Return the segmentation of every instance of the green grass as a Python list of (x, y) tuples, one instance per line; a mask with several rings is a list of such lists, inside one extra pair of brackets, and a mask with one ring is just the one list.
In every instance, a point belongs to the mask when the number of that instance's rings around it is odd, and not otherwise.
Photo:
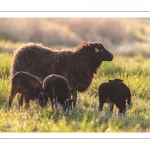
[[(13, 101), (11, 109), (8, 109), (8, 97), (10, 90), (9, 72), (11, 63), (12, 53), (10, 52), (1, 52), (0, 55), (0, 132), (149, 132), (150, 130), (150, 67), (150, 60), (140, 56), (130, 57), (119, 56), (115, 56), (113, 62), (103, 62), (98, 73), (93, 80), (92, 84), (86, 92), (78, 94), (78, 101), (76, 109), (68, 113), (66, 113), (61, 110), (57, 111), (58, 112), (53, 111), (49, 102), (47, 107), (43, 109), (36, 106), (32, 100), (30, 110), (25, 110), (19, 111), (17, 97), (17, 95)], [(112, 116), (107, 111), (107, 104), (104, 105), (104, 110), (101, 112), (98, 111), (98, 88), (100, 84), (114, 78), (118, 78), (123, 79), (125, 84), (130, 88), (132, 96), (132, 108), (127, 110), (126, 116), (119, 117), (117, 114), (117, 109), (115, 106)]]

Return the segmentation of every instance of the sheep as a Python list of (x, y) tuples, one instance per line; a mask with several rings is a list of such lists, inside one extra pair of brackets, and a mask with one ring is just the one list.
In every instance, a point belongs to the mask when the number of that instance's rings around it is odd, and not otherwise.
[(112, 113), (114, 104), (115, 104), (118, 109), (118, 115), (120, 115), (125, 114), (126, 110), (126, 100), (127, 98), (127, 102), (131, 107), (131, 94), (130, 89), (122, 82), (124, 81), (119, 79), (115, 79), (113, 80), (109, 80), (109, 82), (105, 82), (100, 85), (99, 88), (99, 110), (102, 111), (104, 103), (107, 102), (109, 103), (109, 109), (110, 113)]
[(15, 73), (11, 80), (11, 90), (8, 100), (9, 98), (9, 106), (10, 108), (13, 100), (13, 99), (17, 93), (20, 93), (19, 103), (19, 107), (22, 107), (23, 105), (23, 98), (25, 98), (25, 107), (28, 108), (29, 108), (29, 105), (30, 99), (33, 100), (34, 100), (42, 107), (46, 106), (47, 100), (48, 100), (47, 96), (44, 92), (42, 87), (42, 83), (36, 76), (30, 75), (32, 74), (25, 72), (21, 71), (16, 73)]
[(50, 99), (53, 107), (54, 109), (54, 105), (55, 103), (57, 108), (57, 103), (59, 103), (62, 107), (64, 111), (68, 111), (68, 110), (72, 109), (72, 104), (73, 100), (71, 100), (71, 89), (69, 85), (68, 80), (62, 76), (54, 74), (52, 74), (48, 76), (44, 79), (43, 83), (43, 87), (44, 91)]
[(21, 71), (23, 71), (28, 72), (38, 77), (39, 77), (42, 82), (48, 75), (53, 74), (61, 75), (67, 79), (71, 88), (75, 90), (74, 95), (76, 95), (76, 98), (74, 100), (73, 105), (76, 106), (77, 94), (75, 93), (79, 92), (83, 92), (88, 89), (91, 84), (94, 77), (97, 73), (99, 69), (102, 62), (103, 61), (112, 61), (113, 59), (113, 55), (107, 50), (104, 47), (100, 42), (88, 42), (82, 41), (78, 46), (73, 49), (62, 50), (58, 51), (59, 50), (53, 50), (40, 44), (36, 43), (30, 43), (24, 44), (21, 46), (15, 51), (11, 65), (10, 74), (10, 79), (16, 72)]

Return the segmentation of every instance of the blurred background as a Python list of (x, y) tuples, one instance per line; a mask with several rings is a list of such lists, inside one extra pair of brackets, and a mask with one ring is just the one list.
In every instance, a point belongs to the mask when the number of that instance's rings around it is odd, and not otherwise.
[(80, 41), (89, 41), (94, 42), (92, 41), (102, 42), (105, 48), (117, 55), (128, 55), (126, 56), (142, 55), (146, 57), (150, 57), (150, 49), (149, 51), (150, 45), (150, 19), (146, 18), (0, 18), (0, 51), (9, 51), (11, 52), (23, 43), (30, 42), (37, 42), (49, 47), (54, 48), (60, 49), (66, 47), (73, 47), (77, 46)]

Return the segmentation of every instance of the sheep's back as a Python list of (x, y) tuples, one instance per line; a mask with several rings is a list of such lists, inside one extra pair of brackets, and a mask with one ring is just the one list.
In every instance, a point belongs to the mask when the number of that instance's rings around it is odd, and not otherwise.
[(110, 87), (109, 92), (110, 90), (110, 95), (114, 97), (116, 97), (123, 98), (123, 99), (127, 98), (129, 90), (129, 89), (124, 83), (120, 82), (115, 82), (111, 81), (113, 82), (109, 82)]
[(65, 79), (65, 78), (58, 75), (51, 75), (47, 77), (46, 77), (44, 81), (43, 82), (43, 88), (45, 93), (49, 93), (50, 95), (51, 100), (53, 98), (53, 94), (58, 95), (60, 97), (62, 96), (63, 98), (64, 96), (67, 97), (70, 95), (71, 90), (69, 85), (67, 79)]
[(28, 93), (29, 97), (32, 97), (33, 100), (33, 96), (35, 91), (35, 87), (36, 83), (38, 87), (39, 85), (39, 87), (42, 91), (42, 84), (40, 80), (36, 77), (28, 73), (24, 72), (17, 72), (13, 77), (11, 80), (12, 86), (12, 87), (17, 88), (17, 91), (21, 93), (25, 93), (24, 94)]
[[(13, 57), (13, 61), (11, 67), (10, 75), (11, 79), (12, 77), (15, 73), (19, 71), (23, 71), (28, 72), (40, 78), (41, 81), (43, 81), (45, 77), (51, 74), (57, 74), (65, 76), (67, 71), (62, 71), (64, 70), (68, 70), (70, 69), (67, 65), (69, 59), (72, 59), (72, 52), (68, 51), (64, 52), (66, 51), (51, 50), (51, 49), (39, 44), (35, 44), (31, 43), (32, 44), (26, 44), (18, 48), (15, 53)], [(64, 67), (65, 65), (65, 69)]]

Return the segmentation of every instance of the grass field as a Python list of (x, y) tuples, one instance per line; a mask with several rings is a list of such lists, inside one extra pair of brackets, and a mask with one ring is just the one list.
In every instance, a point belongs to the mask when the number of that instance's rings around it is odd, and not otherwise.
[[(8, 103), (8, 96), (10, 91), (9, 72), (11, 63), (12, 53), (13, 47), (16, 47), (15, 42), (10, 45), (8, 44), (9, 51), (1, 51), (0, 54), (0, 132), (149, 132), (150, 130), (150, 67), (150, 60), (146, 58), (141, 55), (137, 55), (132, 57), (121, 55), (119, 56), (115, 55), (112, 62), (103, 62), (98, 73), (95, 77), (90, 88), (86, 92), (78, 94), (78, 101), (76, 109), (68, 113), (64, 113), (64, 112), (60, 110), (56, 112), (52, 110), (51, 106), (49, 102), (47, 107), (43, 109), (38, 107), (32, 102), (29, 110), (24, 110), (21, 112), (19, 111), (17, 97), (13, 100), (12, 107), (9, 111), (7, 107)], [(127, 110), (126, 116), (119, 117), (117, 114), (117, 108), (115, 107), (111, 117), (107, 111), (107, 104), (104, 105), (104, 110), (101, 112), (98, 111), (98, 88), (101, 83), (115, 78), (123, 79), (125, 84), (130, 88), (132, 96), (132, 108)]]

